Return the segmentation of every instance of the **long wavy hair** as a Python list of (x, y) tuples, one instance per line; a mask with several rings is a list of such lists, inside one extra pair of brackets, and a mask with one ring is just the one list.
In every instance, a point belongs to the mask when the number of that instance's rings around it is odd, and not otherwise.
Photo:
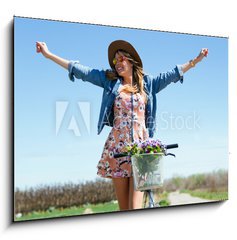
[[(135, 93), (139, 93), (144, 97), (145, 101), (146, 104), (147, 100), (147, 96), (146, 92), (144, 88), (143, 76), (144, 76), (143, 68), (139, 66), (139, 63), (133, 59), (129, 53), (121, 49), (120, 49), (114, 54), (118, 53), (122, 53), (129, 61), (133, 66), (133, 81), (132, 86), (130, 85), (124, 85), (121, 90), (122, 91), (130, 92)], [(106, 71), (106, 77), (110, 80), (114, 80), (118, 79), (119, 76), (116, 70), (114, 69), (109, 69), (107, 70)]]

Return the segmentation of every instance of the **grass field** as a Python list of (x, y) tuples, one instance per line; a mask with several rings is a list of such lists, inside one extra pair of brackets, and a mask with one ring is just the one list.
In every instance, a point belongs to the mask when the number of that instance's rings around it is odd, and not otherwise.
[(192, 196), (201, 198), (205, 199), (214, 200), (227, 200), (228, 198), (228, 192), (225, 191), (221, 192), (212, 192), (201, 190), (189, 191), (191, 190), (181, 190), (183, 191), (179, 191), (183, 193), (188, 193)]
[[(75, 216), (92, 213), (102, 213), (118, 211), (119, 209), (118, 204), (113, 202), (108, 202), (110, 203), (99, 204), (95, 205), (89, 204), (82, 207), (74, 207), (63, 209), (53, 209), (53, 208), (47, 211), (35, 212), (30, 213), (18, 218), (15, 218), (15, 221), (27, 221), (31, 220), (44, 219), (57, 218), (62, 217)], [(83, 213), (88, 209), (92, 211), (88, 211), (88, 213)]]
[[(25, 221), (43, 219), (57, 218), (64, 217), (75, 216), (87, 214), (100, 213), (105, 213), (119, 211), (119, 207), (117, 202), (116, 201), (112, 201), (112, 202), (97, 204), (95, 205), (91, 204), (85, 205), (82, 207), (74, 207), (62, 209), (56, 209), (52, 208), (46, 211), (36, 211), (29, 213), (17, 218), (15, 216), (15, 221)], [(160, 195), (159, 196), (155, 195), (155, 201), (159, 201), (160, 205), (164, 207), (169, 205), (169, 203), (166, 198), (167, 198), (167, 193)]]
[[(50, 208), (49, 210), (45, 211), (40, 211), (36, 212), (36, 211), (23, 215), (22, 216), (17, 218), (15, 216), (15, 221), (25, 221), (43, 219), (58, 218), (63, 217), (76, 216), (88, 214), (103, 213), (114, 212), (119, 211), (119, 207), (117, 202), (116, 201), (112, 201), (112, 202), (97, 204), (96, 205), (90, 204), (85, 205), (82, 207), (74, 207), (57, 209), (55, 208)], [(191, 195), (191, 196), (198, 197), (206, 199), (215, 200), (227, 200), (228, 198), (228, 192), (225, 191), (221, 192), (210, 192), (203, 190), (197, 190), (193, 191), (187, 190), (182, 190), (181, 193), (187, 193)], [(155, 202), (159, 202), (159, 203), (162, 207), (169, 206), (170, 204), (167, 199), (169, 193), (165, 192), (162, 194), (155, 194)]]

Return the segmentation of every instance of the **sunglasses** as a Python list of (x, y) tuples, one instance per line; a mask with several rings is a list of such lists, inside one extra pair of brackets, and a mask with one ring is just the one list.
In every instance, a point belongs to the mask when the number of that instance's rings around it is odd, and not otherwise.
[(125, 56), (119, 56), (118, 58), (114, 58), (113, 60), (113, 64), (116, 65), (118, 61), (119, 62), (122, 62), (127, 59)]

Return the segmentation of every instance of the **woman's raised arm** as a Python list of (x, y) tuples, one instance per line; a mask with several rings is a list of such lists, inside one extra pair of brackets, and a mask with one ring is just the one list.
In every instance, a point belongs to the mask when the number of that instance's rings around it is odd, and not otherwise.
[(71, 81), (74, 81), (74, 77), (75, 77), (84, 81), (91, 82), (91, 83), (100, 87), (104, 88), (109, 81), (107, 79), (104, 70), (99, 70), (95, 69), (82, 65), (77, 61), (70, 61), (62, 58), (50, 52), (45, 42), (36, 42), (36, 52), (38, 53), (42, 53), (43, 56), (53, 61), (69, 71), (69, 77)]
[(183, 73), (187, 72), (190, 68), (195, 67), (195, 65), (201, 61), (202, 61), (202, 60), (205, 56), (206, 58), (208, 54), (208, 50), (207, 48), (203, 48), (203, 50), (202, 48), (198, 56), (192, 60), (190, 60), (190, 61), (186, 63), (181, 66), (182, 68)]
[(161, 73), (160, 75), (153, 79), (153, 91), (156, 93), (160, 92), (163, 89), (172, 82), (174, 82), (174, 83), (180, 80), (182, 83), (183, 81), (183, 74), (193, 67), (205, 57), (207, 57), (208, 53), (208, 49), (206, 48), (202, 48), (198, 56), (192, 60), (188, 61), (188, 62), (181, 65), (175, 65), (177, 66), (173, 69), (164, 73)]
[(46, 44), (47, 43), (41, 42), (36, 42), (36, 52), (38, 53), (42, 53), (43, 56), (53, 61), (61, 66), (66, 69), (68, 69), (69, 61), (58, 56), (50, 52)]

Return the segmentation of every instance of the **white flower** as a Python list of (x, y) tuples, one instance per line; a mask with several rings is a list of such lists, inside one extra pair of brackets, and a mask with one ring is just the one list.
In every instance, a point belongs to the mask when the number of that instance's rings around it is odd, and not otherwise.
[(117, 108), (120, 108), (121, 106), (121, 102), (116, 102), (116, 104), (115, 104)]
[(112, 135), (109, 139), (109, 140), (111, 143), (115, 142), (115, 137), (113, 136)]
[(137, 108), (138, 106), (138, 102), (134, 102), (133, 104), (134, 108)]
[(109, 152), (109, 156), (111, 159), (114, 155), (112, 151)]
[(118, 144), (118, 149), (124, 148), (122, 147), (124, 146), (123, 142), (120, 141)]
[(126, 139), (129, 139), (130, 137), (130, 133), (126, 133)]
[(126, 127), (127, 123), (126, 121), (122, 121), (120, 124), (120, 126), (121, 128)]
[(139, 108), (139, 112), (142, 112), (144, 109), (143, 105), (140, 105)]
[(103, 153), (106, 154), (108, 154), (108, 149), (105, 149)]
[(123, 139), (124, 138), (124, 134), (119, 134), (119, 139)]
[(126, 102), (125, 105), (127, 109), (131, 109), (131, 102)]
[(133, 119), (136, 120), (138, 119), (138, 114), (137, 113), (133, 113)]

